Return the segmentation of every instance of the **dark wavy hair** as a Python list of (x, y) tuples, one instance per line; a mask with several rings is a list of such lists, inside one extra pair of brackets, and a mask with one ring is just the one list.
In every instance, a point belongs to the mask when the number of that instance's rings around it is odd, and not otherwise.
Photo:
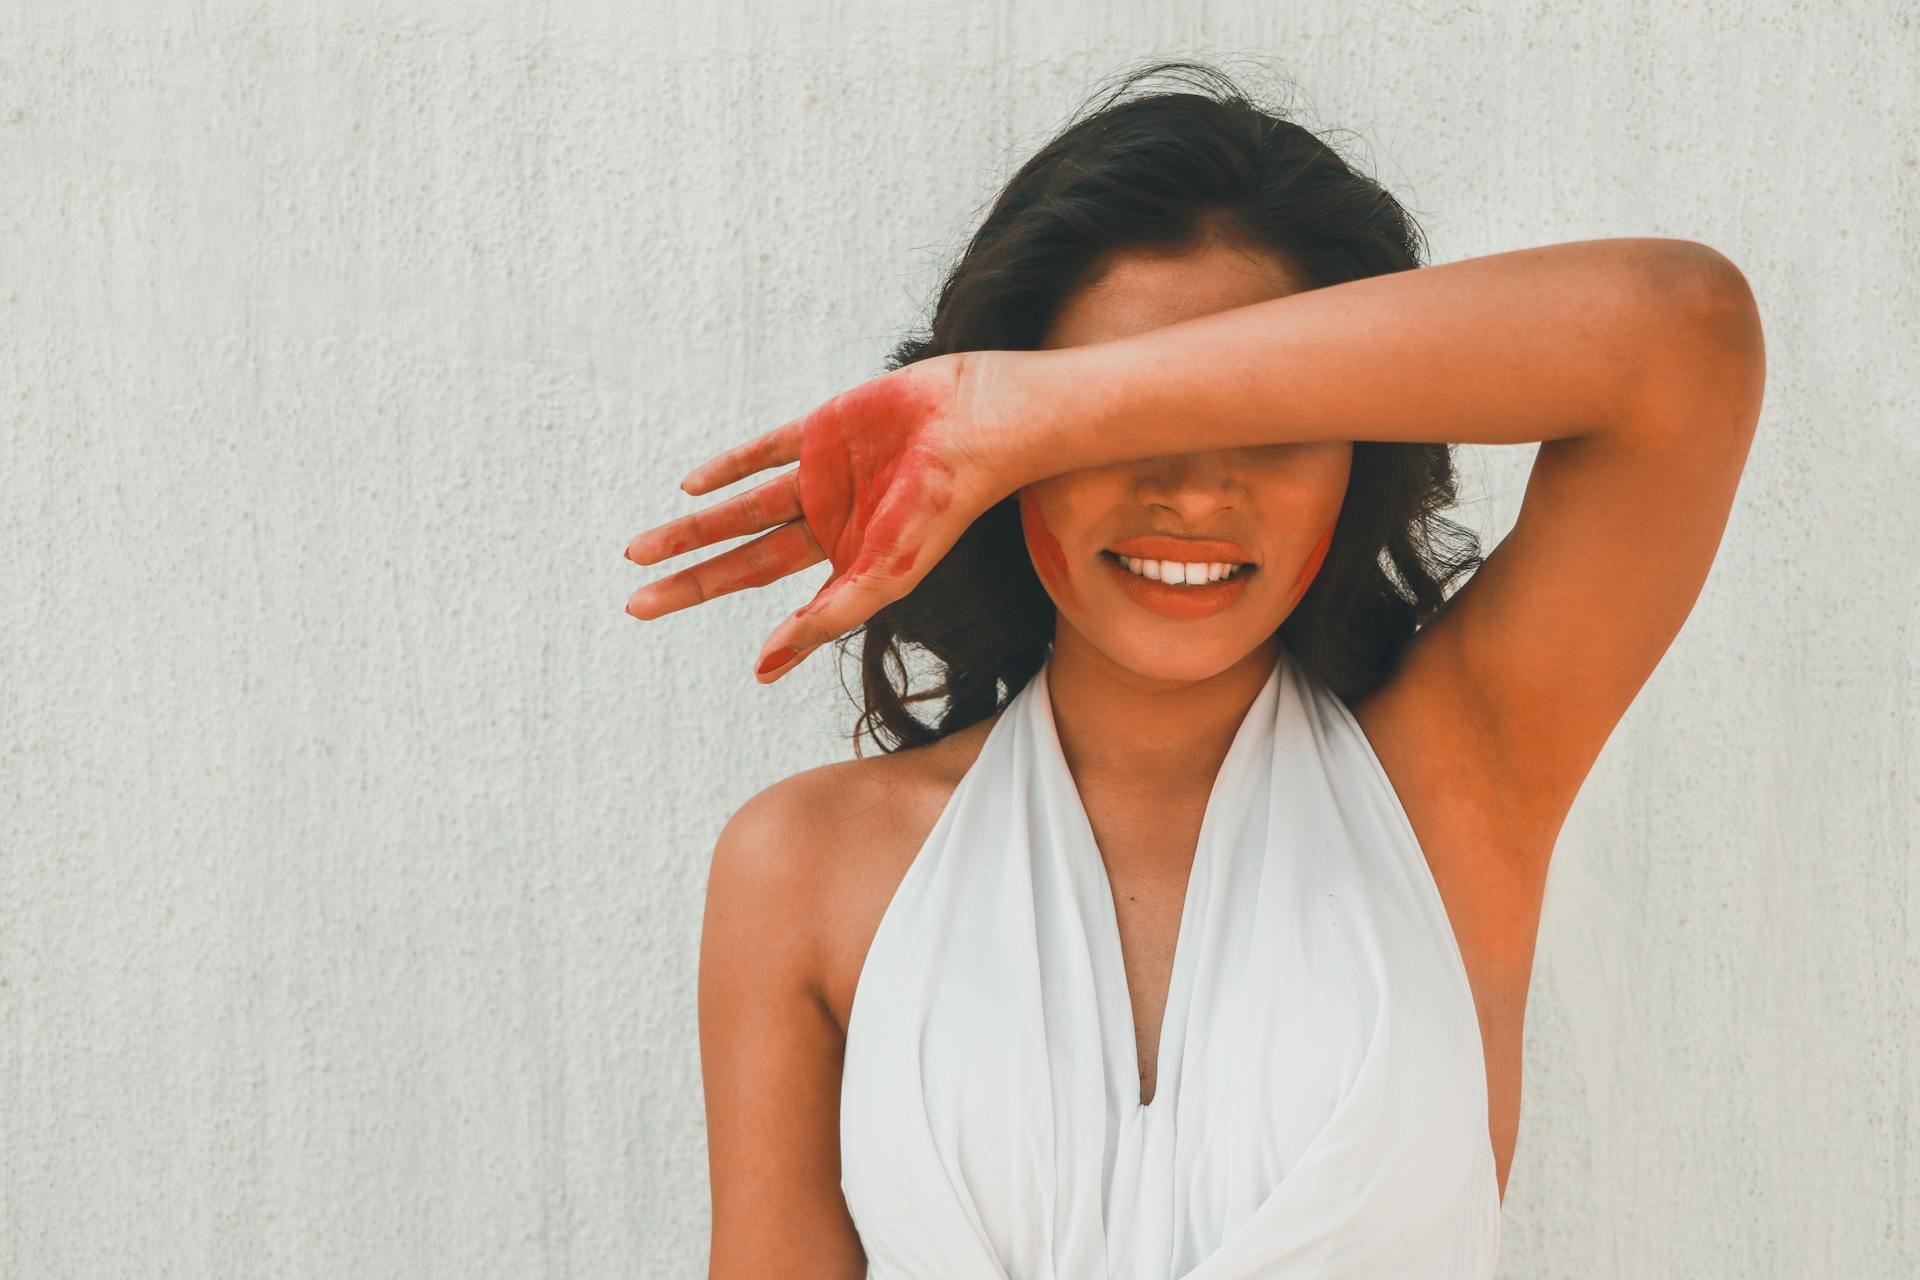
[[(1214, 234), (1272, 252), (1310, 289), (1422, 266), (1425, 238), (1402, 204), (1310, 130), (1257, 103), (1226, 74), (1199, 62), (1158, 61), (1128, 72), (1092, 98), (1009, 179), (941, 287), (928, 327), (892, 349), (886, 371), (953, 351), (1038, 348), (1064, 302), (1119, 250), (1192, 250)], [(891, 603), (838, 643), (860, 636), (863, 709), (851, 736), (870, 735), (887, 752), (928, 744), (994, 714), (1038, 672), (1052, 640), (1056, 614), (1025, 547), (1015, 495), (981, 515), (908, 595)], [(1277, 632), (1294, 663), (1350, 703), (1388, 680), (1419, 625), (1445, 601), (1445, 588), (1482, 562), (1474, 532), (1439, 515), (1457, 499), (1450, 444), (1355, 441), (1347, 493), (1323, 567)], [(906, 649), (922, 650), (940, 668), (931, 687), (911, 693)], [(944, 699), (943, 712), (931, 726), (910, 713), (910, 703)], [(1157, 76), (1174, 77), (1183, 87), (1141, 92)]]

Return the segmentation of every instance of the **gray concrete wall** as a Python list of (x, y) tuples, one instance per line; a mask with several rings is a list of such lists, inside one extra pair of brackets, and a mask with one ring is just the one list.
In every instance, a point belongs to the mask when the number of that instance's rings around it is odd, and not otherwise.
[[(1920, 33), (1908, 5), (1861, 3), (952, 3), (140, 4), (106, 0), (0, 8), (0, 949), (0, 1273), (14, 1278), (703, 1276), (708, 1198), (694, 1004), (696, 948), (710, 841), (738, 803), (782, 775), (842, 755), (851, 708), (824, 660), (765, 690), (749, 674), (761, 640), (822, 573), (644, 625), (624, 615), (630, 535), (693, 506), (673, 485), (692, 463), (875, 373), (1000, 180), (1106, 74), (1145, 55), (1254, 56), (1296, 78), (1304, 121), (1337, 130), (1428, 227), (1438, 262), (1550, 241), (1645, 233), (1705, 240), (1747, 271), (1768, 323), (1771, 389), (1732, 523), (1692, 620), (1610, 742), (1567, 823), (1552, 874), (1528, 1022), (1525, 1115), (1505, 1215), (1504, 1277), (1911, 1276), (1920, 1257), (1920, 905), (1916, 554)], [(1533, 448), (1463, 449), (1468, 519), (1494, 540), (1513, 522)]]

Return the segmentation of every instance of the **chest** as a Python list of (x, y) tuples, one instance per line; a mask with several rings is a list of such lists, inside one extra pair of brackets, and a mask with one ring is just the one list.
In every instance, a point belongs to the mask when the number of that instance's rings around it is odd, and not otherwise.
[(1089, 824), (1102, 857), (1130, 1006), (1140, 1099), (1150, 1102), (1155, 1095), (1158, 1053), (1166, 1003), (1189, 893), (1193, 859), (1205, 813), (1205, 784), (1149, 791), (1087, 779), (1081, 788)]
[[(1507, 826), (1489, 795), (1489, 775), (1468, 756), (1423, 754), (1409, 741), (1421, 728), (1395, 720), (1390, 707), (1379, 706), (1356, 715), (1380, 757), (1427, 857), (1474, 993), (1488, 1083), (1489, 1132), (1503, 1186), (1511, 1161), (1519, 1120), (1524, 1006), (1539, 903), (1515, 900), (1515, 886), (1503, 879), (1502, 868), (1515, 863), (1511, 846), (1521, 837)], [(1081, 785), (1087, 816), (1102, 855), (1125, 974), (1140, 1098), (1154, 1098), (1162, 1029), (1187, 901), (1193, 856), (1204, 816), (1206, 788), (1200, 784), (1150, 791), (1089, 778)]]
[(943, 1217), (953, 1216), (953, 1249), (984, 1238), (1005, 1274), (1035, 1274), (1078, 1247), (1068, 1274), (1183, 1274), (1207, 1260), (1218, 1274), (1255, 1274), (1254, 1260), (1293, 1252), (1378, 1257), (1405, 1246), (1382, 1274), (1418, 1274), (1421, 1256), (1483, 1254), (1497, 1232), (1497, 1189), (1484, 1116), (1481, 1035), (1438, 898), (1370, 762), (1354, 754), (1349, 724), (1280, 719), (1297, 736), (1272, 753), (1250, 740), (1204, 809), (1200, 794), (1105, 786), (1094, 776), (1068, 780), (1021, 737), (1003, 740), (912, 860), (881, 918), (846, 1026), (840, 1098), (842, 1190), (864, 1240), (916, 1250)]
[[(1504, 876), (1518, 835), (1503, 822), (1484, 763), (1454, 741), (1439, 750), (1433, 717), (1415, 717), (1379, 699), (1354, 711), (1422, 846), (1472, 988), (1487, 1082), (1489, 1129), (1500, 1186), (1504, 1189), (1519, 1120), (1522, 1020), (1539, 906)], [(1111, 915), (1092, 928), (1109, 927), (1118, 941), (1140, 1104), (1149, 1105), (1157, 1094), (1162, 1031), (1206, 802), (1205, 786), (1170, 786), (1149, 792), (1085, 778), (1081, 788), (1086, 817), (1099, 850)], [(822, 989), (824, 1001), (840, 1027), (847, 1027), (854, 990), (880, 918), (951, 792), (951, 784), (932, 777), (871, 828), (845, 865), (849, 873), (830, 927)]]

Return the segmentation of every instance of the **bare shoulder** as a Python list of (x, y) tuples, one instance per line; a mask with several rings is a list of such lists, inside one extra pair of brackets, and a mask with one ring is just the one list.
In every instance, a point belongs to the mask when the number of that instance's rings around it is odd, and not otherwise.
[(732, 1277), (781, 1273), (796, 1255), (809, 1258), (815, 1275), (864, 1275), (866, 1261), (839, 1187), (838, 1124), (848, 948), (870, 912), (877, 924), (878, 910), (870, 905), (927, 804), (937, 798), (940, 778), (957, 749), (945, 739), (929, 748), (820, 766), (783, 778), (751, 796), (725, 823), (712, 851), (700, 948), (698, 1002), (713, 1208), (711, 1275)]
[(779, 780), (751, 796), (729, 820), (717, 840), (709, 876), (709, 918), (742, 913), (755, 919), (740, 922), (803, 969), (794, 975), (831, 1011), (842, 1028), (867, 947), (893, 892), (998, 718), (998, 713), (926, 746), (815, 766)]
[(788, 833), (790, 867), (778, 875), (808, 903), (803, 917), (789, 910), (787, 920), (805, 919), (811, 931), (812, 987), (842, 1033), (846, 1027), (855, 986), (879, 922), (906, 872), (998, 718), (998, 713), (926, 746), (828, 764), (788, 777), (762, 793), (769, 823)]
[(698, 1003), (713, 1204), (711, 1276), (754, 1276), (782, 1273), (795, 1255), (809, 1258), (812, 1274), (858, 1276), (865, 1273), (865, 1257), (839, 1188), (838, 1113), (846, 1013), (864, 953), (893, 890), (983, 740), (991, 719), (926, 747), (815, 767), (775, 782), (749, 798), (725, 823), (712, 854), (700, 951)]

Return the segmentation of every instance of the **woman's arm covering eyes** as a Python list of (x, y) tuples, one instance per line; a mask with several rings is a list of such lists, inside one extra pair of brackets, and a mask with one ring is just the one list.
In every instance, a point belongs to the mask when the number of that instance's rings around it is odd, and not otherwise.
[(1701, 590), (1725, 529), (1760, 414), (1766, 362), (1758, 305), (1744, 275), (1718, 251), (1692, 241), (1622, 237), (1525, 249), (1326, 286), (1100, 343), (1043, 352), (984, 352), (976, 376), (985, 430), (999, 433), (1017, 478), (1181, 451), (1332, 440), (1539, 445), (1517, 522), (1472, 577), (1417, 634), (1405, 661), (1413, 681), (1469, 691), (1499, 764), (1505, 797), (1530, 834), (1524, 877), (1537, 887), (1559, 826), (1597, 754), (1683, 624)]

